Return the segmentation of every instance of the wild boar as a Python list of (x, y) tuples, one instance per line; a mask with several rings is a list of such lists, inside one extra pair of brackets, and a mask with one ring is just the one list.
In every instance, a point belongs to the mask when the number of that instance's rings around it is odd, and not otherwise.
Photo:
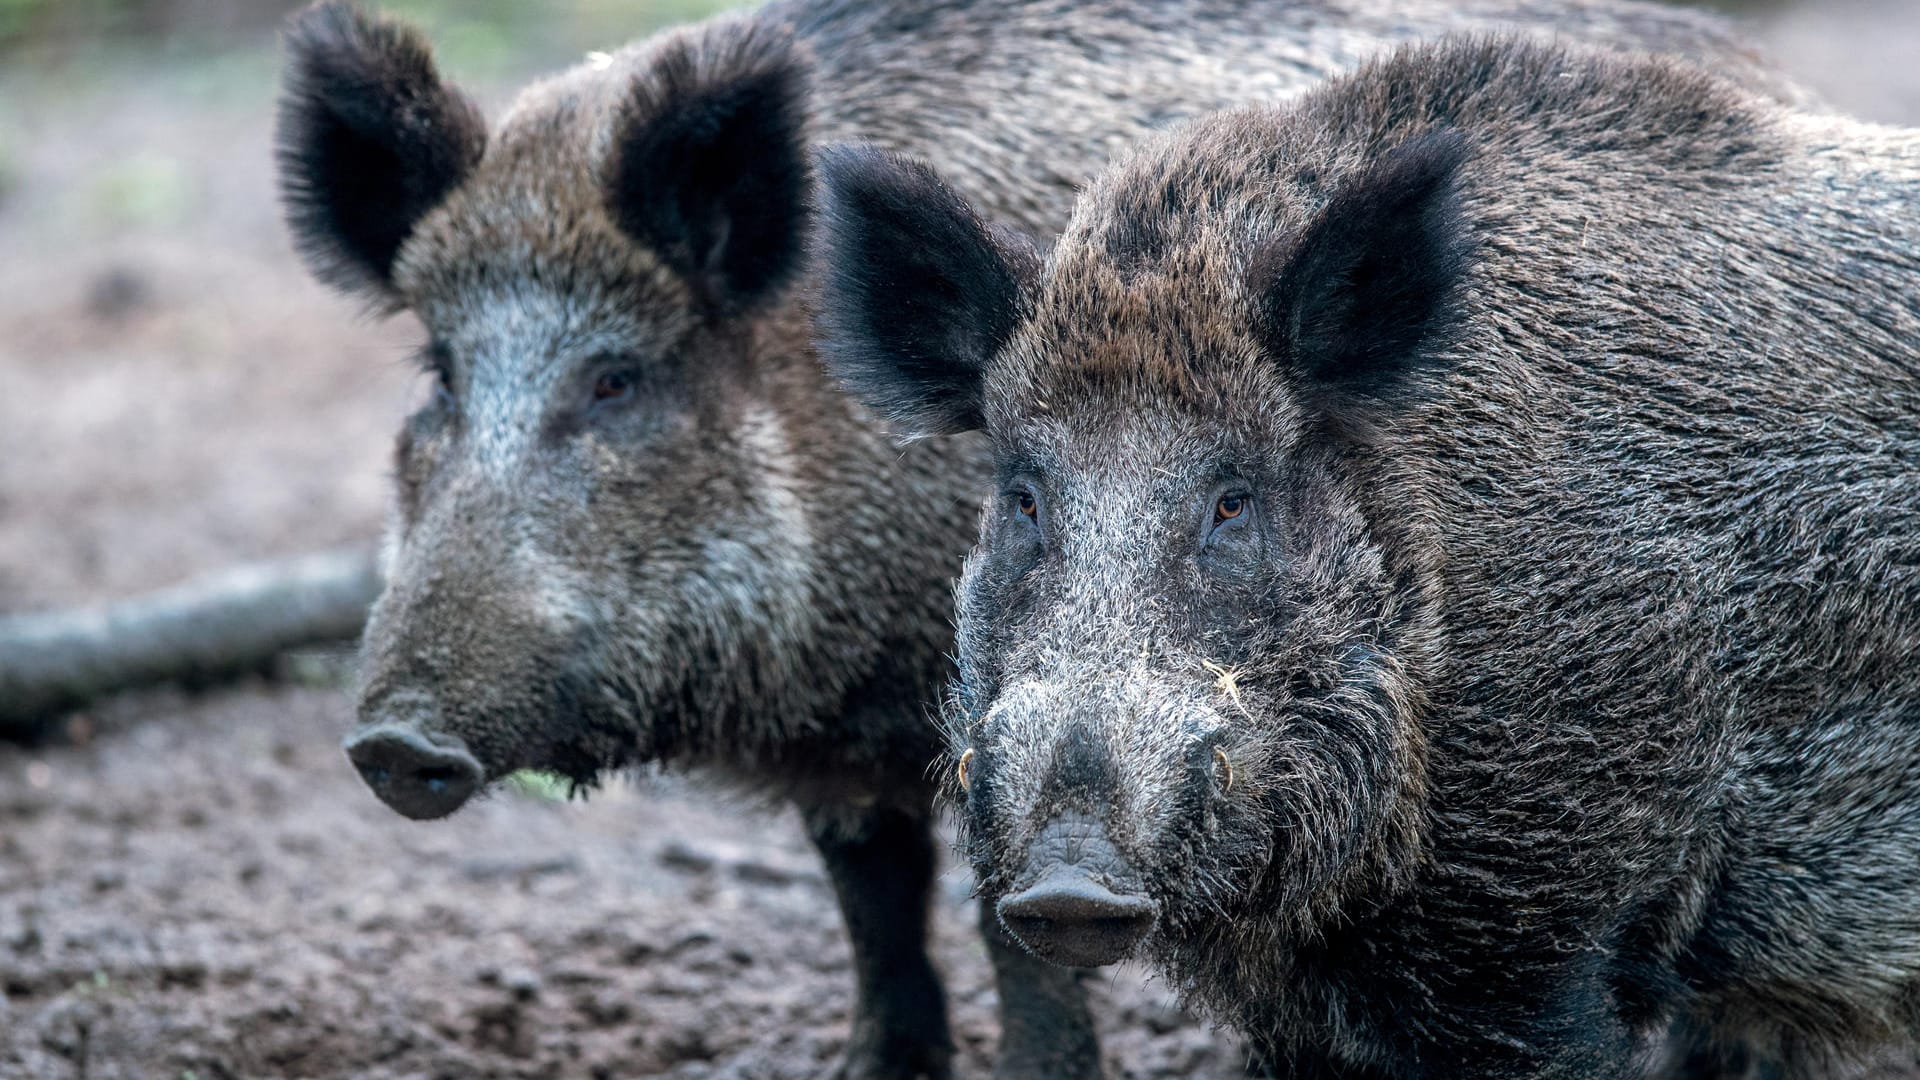
[(1285, 106), (1225, 112), (1154, 140), (1094, 181), (1050, 255), (988, 223), (928, 167), (857, 145), (823, 153), (824, 352), (840, 379), (911, 434), (985, 430), (996, 466), (978, 543), (961, 577), (949, 772), (983, 899), (1035, 954), (1077, 966), (1143, 955), (1201, 1004), (1246, 1033), (1283, 1076), (1609, 1077), (1641, 1074), (1671, 1027), (1703, 1044), (1756, 1050), (1788, 1075), (1823, 1076), (1849, 1051), (1920, 1029), (1920, 134), (1788, 111), (1684, 64), (1505, 38), (1468, 38), (1406, 48)]
[[(926, 956), (924, 912), (935, 863), (927, 769), (942, 745), (925, 709), (948, 671), (951, 582), (973, 529), (984, 464), (976, 442), (900, 450), (823, 376), (811, 347), (804, 254), (812, 231), (811, 146), (856, 135), (935, 158), (994, 219), (1036, 229), (1064, 224), (1074, 187), (1119, 148), (1155, 127), (1223, 105), (1285, 96), (1391, 42), (1452, 26), (1516, 21), (1608, 42), (1715, 57), (1766, 92), (1791, 97), (1715, 19), (1638, 4), (1521, 2), (1268, 4), (1239, 0), (919, 3), (808, 0), (667, 33), (596, 58), (527, 90), (491, 132), (476, 106), (441, 78), (419, 33), (337, 1), (317, 4), (292, 22), (279, 136), (283, 190), (292, 232), (318, 276), (384, 310), (408, 309), (424, 324), (435, 393), (400, 432), (386, 586), (365, 636), (353, 760), (377, 795), (411, 818), (447, 815), (495, 779), (524, 766), (557, 770), (586, 787), (607, 770), (645, 762), (690, 769), (797, 803), (829, 867), (852, 939), (859, 989), (848, 1076), (944, 1075), (951, 1050), (940, 985)], [(1002, 1075), (1094, 1075), (1098, 1056), (1076, 981), (1002, 941), (987, 914), (1005, 1016)]]

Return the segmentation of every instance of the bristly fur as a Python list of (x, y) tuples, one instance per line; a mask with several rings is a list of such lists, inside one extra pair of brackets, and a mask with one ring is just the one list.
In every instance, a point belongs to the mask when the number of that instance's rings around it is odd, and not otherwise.
[(1920, 134), (1792, 112), (1674, 61), (1495, 38), (1463, 38), (1399, 50), (1286, 106), (1221, 113), (1149, 142), (1091, 184), (976, 389), (1004, 490), (962, 575), (949, 741), (969, 763), (963, 837), (987, 903), (1061, 869), (1048, 838), (1062, 820), (1099, 832), (1109, 879), (1143, 882), (1158, 919), (1142, 951), (1196, 1002), (1245, 1032), (1280, 1076), (1625, 1078), (1736, 1061), (1801, 1080), (1834, 1075), (1851, 1056), (1920, 1038), (1920, 264)]
[(810, 174), (807, 159), (808, 70), (789, 32), (779, 27), (748, 23), (678, 40), (653, 57), (653, 77), (636, 81), (616, 121), (607, 196), (617, 223), (676, 270), (710, 306), (737, 312), (755, 305), (793, 278), (800, 264), (808, 228)]
[[(1390, 44), (1460, 26), (1521, 25), (1601, 43), (1702, 56), (1768, 94), (1798, 96), (1715, 17), (1628, 0), (1101, 0), (784, 0), (620, 47), (525, 88), (483, 142), (469, 106), (432, 76), (417, 35), (324, 5), (294, 37), (282, 173), (298, 236), (324, 278), (408, 307), (425, 327), (442, 392), (403, 425), (386, 583), (362, 644), (360, 718), (464, 744), (493, 778), (523, 767), (556, 769), (581, 784), (622, 765), (663, 763), (800, 805), (850, 927), (858, 996), (845, 1066), (849, 1076), (943, 1075), (953, 1048), (921, 918), (933, 883), (932, 788), (925, 775), (941, 744), (922, 710), (948, 672), (952, 576), (976, 526), (989, 471), (979, 440), (926, 440), (903, 450), (823, 373), (811, 339), (807, 173), (817, 144), (852, 139), (930, 160), (989, 222), (1051, 234), (1065, 224), (1077, 187), (1119, 149), (1186, 116), (1293, 95)], [(1024, 955), (989, 917), (987, 932), (1005, 1024), (1000, 1072), (1091, 1080), (1101, 1061), (1076, 977)], [(351, 103), (354, 133), (405, 154), (391, 185), (312, 152), (315, 103)], [(1323, 784), (1318, 804), (1337, 805), (1340, 785)]]
[(478, 109), (463, 94), (442, 85), (424, 37), (401, 23), (368, 16), (348, 0), (321, 0), (294, 17), (286, 32), (288, 67), (278, 115), (276, 148), (285, 214), (301, 253), (316, 277), (335, 287), (392, 305), (391, 271), (397, 253), (417, 222), (468, 175), (484, 151), (487, 130)]
[(979, 388), (984, 362), (1003, 345), (1019, 319), (1023, 283), (1038, 275), (1039, 255), (1019, 237), (999, 245), (994, 230), (925, 165), (887, 154), (869, 146), (848, 144), (826, 148), (817, 156), (824, 189), (821, 243), (838, 254), (823, 269), (820, 340), (827, 369), (851, 392), (892, 420), (899, 435), (938, 435), (969, 431), (981, 426)]

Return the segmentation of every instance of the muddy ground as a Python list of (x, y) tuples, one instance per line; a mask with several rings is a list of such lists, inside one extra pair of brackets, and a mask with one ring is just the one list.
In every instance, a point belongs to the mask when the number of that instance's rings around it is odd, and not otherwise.
[[(350, 712), (325, 663), (296, 665), (308, 680), (256, 683), (195, 697), (168, 691), (119, 700), (76, 720), (48, 745), (0, 748), (0, 1077), (817, 1077), (836, 1057), (847, 1025), (851, 975), (830, 892), (791, 815), (725, 801), (679, 778), (641, 777), (574, 804), (507, 790), (445, 822), (419, 826), (392, 815), (363, 790), (336, 749)], [(266, 145), (273, 57), (254, 30), (221, 46), (70, 48), (0, 58), (0, 613), (54, 607), (125, 594), (237, 562), (375, 538), (383, 511), (390, 432), (423, 388), (405, 359), (417, 331), (404, 320), (373, 324), (300, 274), (274, 217)], [(1920, 123), (1920, 3), (1887, 1), (1769, 7), (1758, 29), (1784, 63), (1838, 104), (1876, 119)], [(1238, 1045), (1179, 1012), (1139, 971), (1121, 970), (1094, 985), (1115, 1077), (1231, 1077), (1241, 1071)], [(973, 930), (964, 871), (949, 871), (935, 910), (938, 957), (951, 985), (963, 1076), (984, 1076), (995, 1036), (989, 971)], [(450, 67), (478, 72), (490, 102), (507, 83), (497, 29), (467, 27)]]

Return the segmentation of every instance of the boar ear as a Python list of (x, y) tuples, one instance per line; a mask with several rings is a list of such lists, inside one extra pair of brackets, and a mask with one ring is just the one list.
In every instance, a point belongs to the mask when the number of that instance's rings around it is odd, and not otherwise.
[(1014, 331), (1026, 303), (1026, 291), (1039, 272), (1039, 256), (1026, 239), (988, 226), (927, 166), (864, 146), (837, 146), (818, 155), (824, 190), (821, 253), (824, 277), (820, 316), (826, 365), (851, 394), (892, 419), (905, 435), (947, 434), (980, 428), (984, 366)]
[(1303, 374), (1316, 391), (1388, 403), (1413, 387), (1410, 376), (1432, 359), (1461, 318), (1460, 286), (1471, 256), (1470, 236), (1457, 191), (1457, 174), (1469, 155), (1465, 139), (1455, 131), (1416, 138), (1381, 156), (1373, 166), (1341, 187), (1304, 231), (1253, 261), (1251, 284), (1260, 301), (1260, 334), (1271, 355)]
[(802, 261), (810, 181), (806, 158), (808, 73), (787, 32), (729, 23), (721, 29), (668, 45), (635, 84), (615, 122), (615, 144), (606, 185), (610, 209), (621, 228), (660, 257), (718, 311), (739, 311), (770, 295), (794, 275)]
[(370, 292), (391, 302), (391, 271), (398, 251), (419, 220), (469, 174), (484, 152), (486, 132), (480, 112), (465, 96), (441, 83), (425, 40), (416, 30), (393, 21), (370, 17), (346, 0), (322, 0), (293, 17), (286, 34), (288, 64), (277, 119), (277, 154), (283, 205), (298, 247), (317, 278), (346, 291)]

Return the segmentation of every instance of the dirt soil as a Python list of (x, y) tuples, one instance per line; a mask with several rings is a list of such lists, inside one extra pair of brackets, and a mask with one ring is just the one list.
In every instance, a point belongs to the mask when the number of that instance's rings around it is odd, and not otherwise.
[[(336, 748), (351, 710), (322, 663), (318, 683), (255, 683), (194, 698), (170, 691), (122, 699), (79, 718), (41, 747), (0, 747), (0, 1077), (202, 1079), (220, 1077), (816, 1077), (836, 1059), (848, 1024), (852, 974), (829, 888), (792, 815), (728, 802), (683, 779), (644, 776), (573, 804), (506, 790), (439, 824), (407, 823), (365, 792)], [(422, 387), (405, 358), (418, 333), (405, 319), (375, 324), (308, 281), (295, 264), (272, 208), (268, 138), (272, 55), (258, 42), (217, 55), (20, 67), (0, 58), (0, 613), (99, 601), (245, 560), (375, 540), (384, 510), (388, 440)], [(1920, 5), (1901, 0), (1775, 8), (1759, 30), (1785, 64), (1841, 106), (1884, 121), (1920, 122)], [(1121, 969), (1093, 985), (1113, 1077), (1234, 1077), (1242, 1071), (1239, 1045), (1182, 1013), (1140, 971)], [(996, 1035), (990, 974), (974, 930), (964, 870), (945, 875), (934, 918), (939, 962), (949, 979), (963, 1077), (986, 1076)]]

